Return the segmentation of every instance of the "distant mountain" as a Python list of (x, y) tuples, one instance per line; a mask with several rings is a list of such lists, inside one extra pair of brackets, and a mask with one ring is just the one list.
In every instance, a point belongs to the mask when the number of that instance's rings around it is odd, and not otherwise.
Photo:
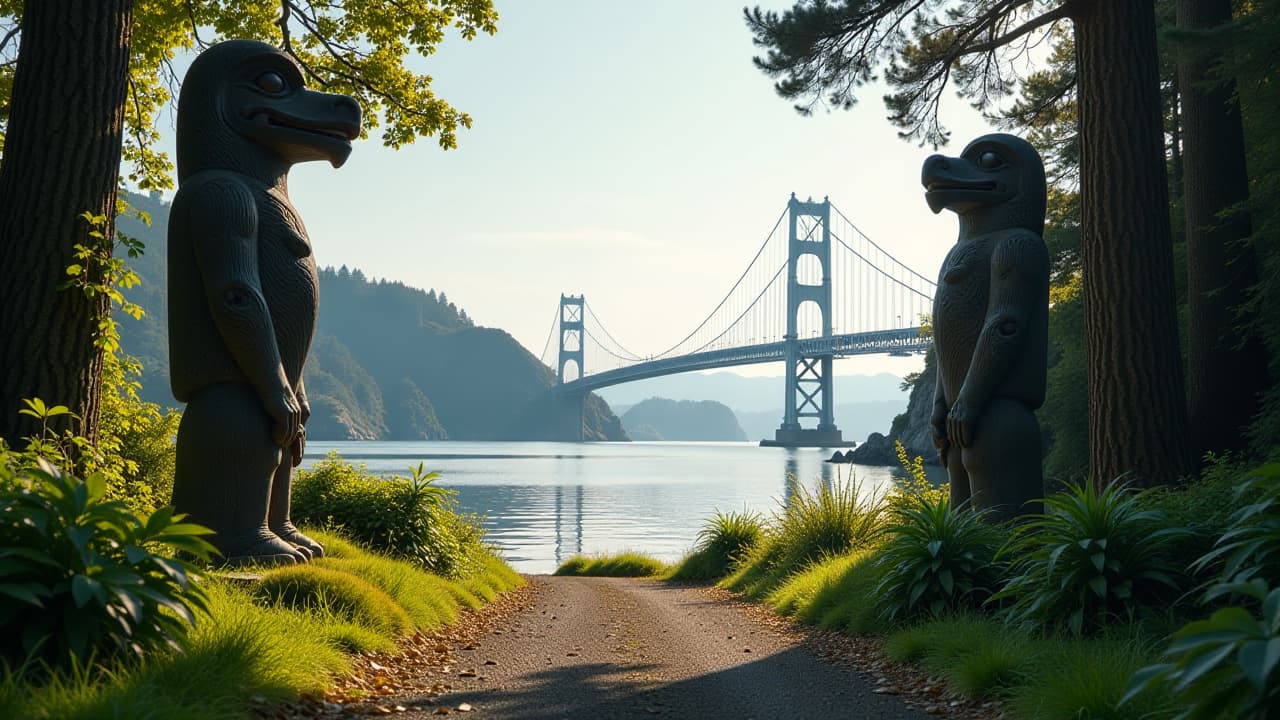
[[(603, 389), (599, 394), (611, 405), (632, 405), (651, 397), (693, 400), (713, 400), (727, 405), (737, 413), (775, 411), (780, 414), (785, 382), (783, 376), (767, 377), (746, 377), (729, 372), (684, 373), (628, 383)], [(838, 402), (855, 399), (860, 403), (886, 401), (898, 402), (905, 409), (908, 393), (899, 387), (903, 379), (887, 372), (874, 375), (837, 375), (834, 379), (834, 392)]]
[(713, 401), (670, 400), (663, 398), (649, 398), (628, 409), (621, 417), (623, 427), (633, 439), (685, 441), (744, 441), (748, 439), (731, 409), (720, 403)]
[[(502, 329), (476, 327), (464, 311), (449, 301), (443, 292), (425, 291), (396, 282), (368, 279), (356, 268), (321, 269), (319, 324), (304, 378), (314, 414), (308, 430), (312, 439), (548, 439), (548, 389), (555, 381), (555, 374)], [(168, 386), (165, 237), (169, 207), (157, 198), (129, 194), (128, 202), (151, 215), (151, 227), (122, 217), (119, 230), (146, 242), (146, 254), (130, 262), (144, 282), (126, 294), (148, 312), (142, 321), (121, 318), (122, 347), (144, 363), (142, 397), (166, 405), (175, 405)], [(592, 440), (626, 440), (622, 425), (599, 397), (587, 396), (584, 434)]]

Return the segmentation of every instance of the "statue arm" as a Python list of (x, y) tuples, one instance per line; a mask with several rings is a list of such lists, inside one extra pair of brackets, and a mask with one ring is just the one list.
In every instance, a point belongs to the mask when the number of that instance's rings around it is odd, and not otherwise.
[(973, 442), (977, 422), (983, 408), (1000, 385), (1015, 368), (1030, 333), (1029, 322), (1038, 315), (1035, 306), (1046, 302), (1049, 273), (1049, 258), (1044, 242), (1040, 237), (1028, 232), (1021, 232), (999, 241), (993, 252), (991, 262), (991, 286), (985, 322), (978, 338), (967, 374), (948, 415), (948, 436), (952, 443), (965, 447)]
[(933, 405), (930, 423), (932, 431), (934, 445), (937, 450), (940, 463), (945, 467), (947, 463), (947, 455), (951, 444), (948, 438), (947, 421), (949, 409), (946, 403), (941, 376), (935, 376), (935, 387)]
[(202, 281), (206, 302), (219, 334), (236, 363), (258, 395), (265, 410), (274, 420), (273, 439), (282, 449), (292, 446), (301, 426), (301, 409), (283, 368), (268, 306), (262, 292), (258, 269), (257, 226), (256, 203), (248, 190), (234, 180), (213, 180), (194, 188), (195, 194), (180, 194), (174, 201), (186, 200), (173, 212), (183, 212), (187, 219), (186, 227)]

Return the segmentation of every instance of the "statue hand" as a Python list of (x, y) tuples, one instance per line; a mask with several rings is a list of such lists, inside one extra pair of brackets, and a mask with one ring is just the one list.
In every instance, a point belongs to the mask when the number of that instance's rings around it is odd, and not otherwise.
[(979, 408), (970, 406), (963, 397), (958, 397), (952, 406), (947, 418), (947, 435), (950, 441), (960, 447), (969, 447), (974, 441), (974, 436), (976, 429), (976, 422), (979, 412)]
[(301, 463), (304, 454), (306, 437), (306, 432), (305, 427), (301, 427), (290, 448), (291, 454), (292, 467), (298, 467)]
[(933, 436), (932, 440), (937, 452), (940, 463), (943, 467), (947, 466), (947, 455), (951, 444), (948, 436), (947, 421), (947, 407), (939, 401), (934, 407), (930, 422)]
[(311, 410), (308, 399), (304, 392), (299, 391), (294, 394), (299, 405), (301, 416), (300, 421), (303, 426), (307, 423), (311, 414)]
[(289, 391), (268, 400), (264, 405), (267, 412), (274, 422), (272, 430), (272, 437), (277, 446), (286, 449), (290, 448), (300, 431), (302, 413), (301, 408), (293, 392)]

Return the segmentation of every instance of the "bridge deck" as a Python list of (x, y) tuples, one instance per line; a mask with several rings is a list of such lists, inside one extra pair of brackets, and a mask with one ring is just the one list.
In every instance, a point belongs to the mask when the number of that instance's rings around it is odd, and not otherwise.
[[(557, 392), (568, 394), (582, 394), (613, 385), (655, 377), (686, 372), (786, 360), (786, 340), (778, 342), (717, 350), (639, 363), (625, 367), (593, 374), (554, 387)], [(826, 338), (799, 339), (799, 354), (809, 357), (829, 355), (836, 357), (885, 353), (893, 354), (925, 351), (931, 340), (920, 336), (919, 327), (903, 329), (834, 335)]]

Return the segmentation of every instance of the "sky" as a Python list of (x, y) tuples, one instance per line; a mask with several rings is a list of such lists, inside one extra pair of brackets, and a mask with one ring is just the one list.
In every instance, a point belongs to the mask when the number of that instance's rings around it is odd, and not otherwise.
[[(885, 88), (868, 85), (854, 109), (800, 116), (750, 60), (758, 52), (742, 19), (742, 0), (648, 0), (640, 4), (598, 0), (494, 0), (500, 15), (497, 34), (465, 42), (454, 34), (437, 53), (410, 65), (431, 75), (436, 93), (474, 118), (473, 128), (460, 132), (457, 150), (441, 151), (432, 137), (395, 151), (382, 147), (376, 133), (356, 144), (347, 165), (336, 171), (323, 162), (296, 166), (290, 176), (290, 196), (303, 215), (319, 264), (358, 267), (368, 275), (444, 292), (480, 325), (504, 328), (536, 355), (542, 353), (561, 293), (582, 294), (621, 344), (642, 354), (660, 351), (683, 337), (709, 312), (739, 276), (781, 212), (790, 194), (830, 199), (870, 237), (927, 277), (932, 277), (957, 234), (954, 215), (929, 213), (919, 181), (921, 163), (934, 149), (899, 139), (881, 100)], [(964, 101), (949, 95), (943, 106), (942, 121), (954, 131), (953, 154), (973, 137), (993, 130)], [(839, 361), (836, 373), (912, 372), (922, 360), (871, 356)], [(742, 374), (781, 375), (781, 364), (737, 369)], [(784, 9), (790, 2), (774, 1), (764, 6)]]

